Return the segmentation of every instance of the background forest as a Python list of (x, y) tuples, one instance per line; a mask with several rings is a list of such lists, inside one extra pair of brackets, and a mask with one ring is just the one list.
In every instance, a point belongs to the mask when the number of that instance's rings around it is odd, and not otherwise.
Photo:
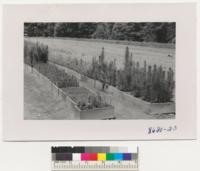
[(131, 41), (148, 42), (171, 43), (175, 43), (175, 30), (176, 24), (173, 22), (167, 23), (169, 22), (160, 22), (130, 23), (79, 23), (74, 22), (72, 23), (24, 23), (24, 35), (31, 37), (63, 37), (86, 38), (100, 39), (117, 40), (126, 40)]

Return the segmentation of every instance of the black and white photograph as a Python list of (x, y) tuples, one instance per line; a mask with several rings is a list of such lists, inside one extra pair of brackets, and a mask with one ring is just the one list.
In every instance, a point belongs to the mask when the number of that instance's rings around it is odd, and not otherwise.
[(155, 1), (121, 0), (72, 0), (31, 0), (27, 2), (20, 0), (0, 0), (1, 23), (0, 32), (2, 39), (0, 43), (0, 62), (1, 66), (0, 73), (0, 119), (2, 125), (0, 129), (0, 171), (157, 171), (200, 171), (200, 131), (198, 115), (200, 108), (200, 47), (200, 0), (159, 0)]
[(51, 140), (148, 140), (179, 139), (196, 139), (196, 108), (197, 104), (196, 77), (196, 8), (194, 4), (179, 3), (175, 4), (168, 3), (159, 4), (137, 3), (134, 4), (45, 4), (4, 5), (3, 12), (3, 93), (5, 98), (3, 106), (4, 116), (4, 139), (10, 141)]
[(67, 22), (24, 22), (24, 120), (121, 120), (144, 119), (176, 119), (176, 114), (175, 106), (176, 102), (175, 93), (176, 81), (175, 77), (176, 41), (176, 22)]

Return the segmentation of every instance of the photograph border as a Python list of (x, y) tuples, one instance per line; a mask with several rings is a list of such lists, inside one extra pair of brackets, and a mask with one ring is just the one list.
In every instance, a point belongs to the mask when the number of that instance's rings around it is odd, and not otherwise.
[[(196, 137), (196, 43), (196, 3), (156, 3), (152, 4), (144, 3), (142, 4), (136, 3), (134, 4), (95, 4), (43, 5), (4, 5), (3, 11), (3, 88), (4, 140), (9, 141), (66, 140), (139, 140), (162, 139), (195, 139)], [(23, 27), (25, 22), (45, 22), (70, 22), (74, 21), (79, 22), (134, 22), (176, 22), (176, 69), (175, 73), (176, 83), (176, 118), (172, 120), (101, 120), (84, 121), (78, 120), (23, 120), (23, 97), (23, 72), (24, 68), (23, 53), (24, 31)], [(149, 129), (156, 129), (160, 128), (167, 130), (172, 127), (176, 130), (149, 133)]]

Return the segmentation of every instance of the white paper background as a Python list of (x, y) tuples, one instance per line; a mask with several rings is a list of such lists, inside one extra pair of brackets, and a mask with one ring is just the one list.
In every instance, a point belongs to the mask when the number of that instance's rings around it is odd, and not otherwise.
[[(131, 5), (129, 4), (107, 5), (103, 4), (89, 5), (85, 4), (73, 5), (34, 5), (4, 6), (3, 37), (4, 35), (3, 44), (4, 55), (3, 62), (3, 76), (4, 120), (4, 136), (5, 140), (92, 140), (127, 140), (158, 139), (196, 139), (196, 81), (196, 25), (195, 4), (135, 4)], [(176, 119), (168, 120), (88, 120), (84, 121), (78, 120), (23, 120), (24, 105), (23, 94), (24, 90), (23, 83), (23, 22), (39, 22), (41, 21), (74, 21), (78, 22), (89, 21), (113, 21), (122, 22), (126, 21), (155, 22), (171, 21), (176, 22), (176, 113)], [(148, 128), (158, 126), (165, 128), (172, 126), (177, 126), (177, 130), (158, 134), (148, 134)]]
[[(140, 141), (106, 142), (67, 142), (27, 142), (4, 142), (0, 141), (0, 170), (5, 171), (50, 171), (50, 147), (53, 145), (106, 145), (115, 146), (113, 145), (130, 146), (139, 145), (140, 149), (140, 171), (145, 171), (200, 171), (200, 165), (199, 163), (200, 159), (200, 141), (199, 139), (200, 121), (198, 118), (198, 140), (189, 141)], [(200, 14), (200, 7), (198, 3), (198, 29), (200, 29), (200, 24), (199, 20)], [(200, 69), (198, 65), (198, 87), (200, 86), (200, 82), (199, 75)], [(198, 46), (200, 46), (199, 42), (200, 34), (198, 31)], [(2, 123), (2, 113), (1, 111), (0, 119), (0, 123)], [(1, 136), (2, 138), (2, 125), (0, 128)], [(197, 62), (200, 63), (200, 58), (197, 57)], [(2, 44), (0, 44), (0, 51), (2, 51)], [(198, 57), (200, 56), (200, 51), (198, 50)], [(0, 97), (1, 103), (2, 103), (2, 94)], [(34, 2), (40, 2), (39, 0), (35, 0)], [(2, 66), (2, 58), (0, 58), (1, 64)], [(0, 77), (2, 81), (2, 74), (0, 74)], [(0, 84), (0, 90), (2, 88), (2, 84)], [(198, 102), (199, 104), (200, 100), (198, 97)], [(199, 89), (198, 91), (198, 96), (199, 98)], [(198, 107), (198, 112), (199, 110), (200, 104)], [(2, 105), (0, 106), (2, 110)]]

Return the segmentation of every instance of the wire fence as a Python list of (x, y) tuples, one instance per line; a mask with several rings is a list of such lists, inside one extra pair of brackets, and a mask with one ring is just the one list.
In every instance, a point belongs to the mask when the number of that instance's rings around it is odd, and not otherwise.
[(26, 64), (24, 64), (24, 67), (25, 71), (33, 74), (39, 78), (41, 80), (47, 85), (48, 85), (49, 88), (52, 93), (56, 96), (57, 96), (66, 101), (67, 96), (66, 93), (55, 84), (42, 74), (33, 67), (30, 66)]
[(110, 106), (110, 107), (99, 108), (90, 110), (83, 110), (77, 109), (77, 103), (70, 98), (64, 91), (55, 84), (53, 83), (46, 77), (33, 67), (30, 66), (26, 64), (25, 63), (24, 68), (25, 72), (30, 73), (37, 77), (38, 80), (42, 82), (49, 87), (49, 90), (57, 97), (65, 101), (69, 108), (69, 111), (74, 113), (73, 114), (75, 119), (111, 119), (115, 118), (114, 115), (114, 107)]
[[(48, 85), (49, 88), (52, 93), (56, 96), (57, 96), (65, 101), (69, 101), (74, 104), (76, 103), (64, 92), (64, 91), (51, 81), (45, 76), (38, 71), (38, 70), (33, 67), (30, 66), (26, 64), (24, 64), (25, 68), (26, 71), (35, 75), (36, 76), (47, 85)], [(107, 96), (103, 95), (101, 95), (103, 100), (104, 100), (105, 103), (112, 105), (111, 102), (111, 97), (108, 98)], [(97, 96), (97, 93), (94, 91), (90, 89), (85, 86), (83, 86), (83, 87), (96, 96)]]

